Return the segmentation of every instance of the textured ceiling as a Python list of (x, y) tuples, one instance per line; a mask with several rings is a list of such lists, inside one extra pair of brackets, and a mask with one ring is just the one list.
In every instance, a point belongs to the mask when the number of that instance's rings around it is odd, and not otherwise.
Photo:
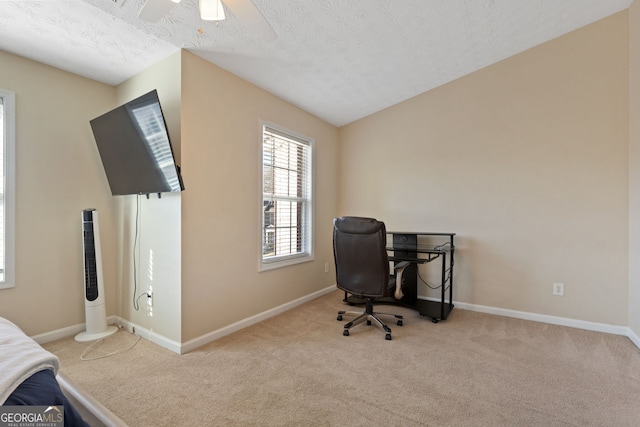
[(0, 0), (0, 49), (113, 85), (120, 83), (181, 48), (185, 48), (317, 116), (337, 126), (346, 124), (629, 7), (631, 0), (253, 0), (279, 37), (273, 42), (263, 42), (227, 10), (227, 19), (219, 24), (198, 20), (197, 0), (183, 0), (156, 24), (139, 20), (136, 15), (146, 0), (30, 0), (14, 1)]

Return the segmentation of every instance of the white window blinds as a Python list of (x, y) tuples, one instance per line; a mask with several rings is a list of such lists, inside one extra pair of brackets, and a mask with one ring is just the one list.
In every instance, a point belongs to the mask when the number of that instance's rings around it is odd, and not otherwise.
[(263, 167), (263, 194), (262, 207), (263, 211), (262, 230), (262, 262), (267, 264), (299, 257), (311, 256), (311, 195), (311, 168), (312, 142), (283, 132), (268, 126), (263, 126)]
[(15, 233), (14, 229), (15, 207), (15, 156), (15, 93), (0, 89), (0, 289), (14, 287), (15, 271), (14, 266), (15, 262), (14, 249)]

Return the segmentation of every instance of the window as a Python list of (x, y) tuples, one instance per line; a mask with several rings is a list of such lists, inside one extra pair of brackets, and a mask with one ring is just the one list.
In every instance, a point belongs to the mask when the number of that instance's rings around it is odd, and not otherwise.
[(312, 260), (312, 154), (314, 141), (307, 137), (299, 135), (271, 124), (262, 124), (262, 187), (261, 270), (265, 270)]
[(13, 243), (14, 227), (13, 216), (14, 202), (13, 166), (14, 140), (14, 103), (15, 95), (11, 92), (0, 90), (0, 289), (13, 287), (14, 267), (13, 257), (14, 251)]

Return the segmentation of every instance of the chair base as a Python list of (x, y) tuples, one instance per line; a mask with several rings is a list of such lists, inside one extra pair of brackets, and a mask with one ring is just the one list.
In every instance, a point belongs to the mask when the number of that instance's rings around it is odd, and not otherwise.
[(358, 315), (355, 319), (349, 322), (344, 325), (343, 334), (345, 336), (349, 336), (351, 328), (361, 323), (366, 320), (368, 325), (371, 325), (373, 321), (385, 331), (385, 340), (392, 340), (391, 330), (378, 316), (383, 315), (395, 317), (397, 326), (403, 326), (403, 317), (399, 315), (387, 313), (377, 313), (373, 311), (373, 298), (366, 298), (365, 300), (366, 304), (364, 312), (344, 311), (338, 311), (337, 321), (343, 320), (343, 314), (349, 314)]

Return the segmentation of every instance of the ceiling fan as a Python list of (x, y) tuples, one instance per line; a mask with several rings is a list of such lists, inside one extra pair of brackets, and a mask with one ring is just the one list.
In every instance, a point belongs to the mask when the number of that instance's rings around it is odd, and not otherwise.
[[(262, 40), (268, 42), (275, 40), (277, 36), (273, 29), (263, 15), (254, 5), (251, 0), (198, 0), (199, 4), (200, 17), (202, 20), (219, 21), (225, 19), (223, 3), (236, 17), (246, 25), (248, 29), (258, 36)], [(182, 0), (147, 0), (139, 12), (138, 17), (143, 20), (150, 22), (157, 22), (170, 11), (176, 5)]]

